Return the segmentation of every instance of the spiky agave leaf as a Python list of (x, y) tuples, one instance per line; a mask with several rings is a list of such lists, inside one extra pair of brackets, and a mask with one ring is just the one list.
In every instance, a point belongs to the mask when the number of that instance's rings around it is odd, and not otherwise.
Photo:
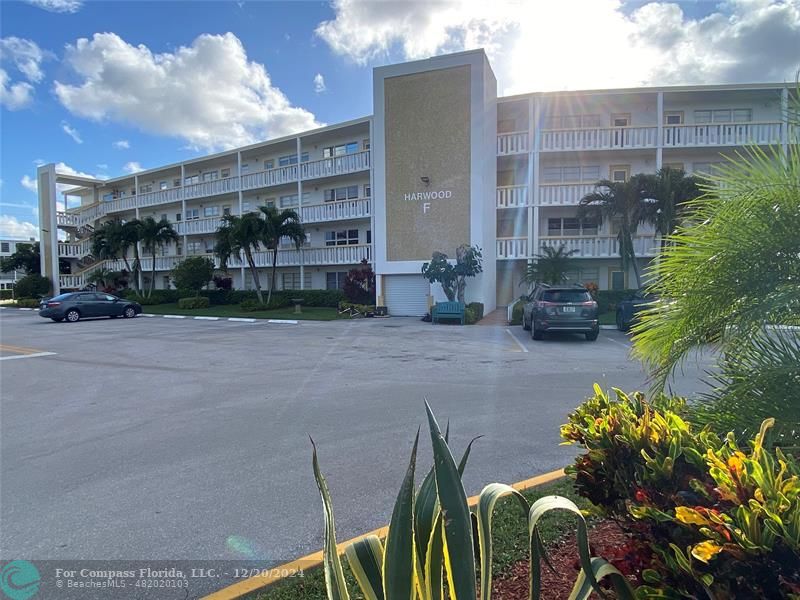
[(612, 584), (618, 600), (632, 600), (636, 597), (627, 580), (622, 573), (611, 564), (602, 558), (594, 557), (590, 559), (590, 567), (591, 577), (588, 576), (587, 571), (581, 568), (568, 600), (588, 600), (594, 590), (592, 579), (598, 582), (607, 577)]
[(366, 600), (384, 600), (383, 584), (382, 579), (384, 550), (381, 541), (376, 535), (370, 535), (349, 545), (345, 551), (350, 567)]
[(312, 462), (315, 479), (322, 499), (325, 516), (325, 528), (323, 554), (323, 563), (327, 594), (328, 600), (349, 600), (349, 594), (347, 590), (336, 542), (334, 517), (332, 503), (326, 481), (321, 472), (318, 461), (316, 446), (312, 438), (311, 440), (313, 451)]

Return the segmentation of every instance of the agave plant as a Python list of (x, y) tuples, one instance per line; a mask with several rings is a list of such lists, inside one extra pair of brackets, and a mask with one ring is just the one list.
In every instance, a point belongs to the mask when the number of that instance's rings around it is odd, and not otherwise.
[[(546, 556), (540, 533), (541, 519), (552, 510), (565, 510), (575, 514), (578, 524), (578, 548), (581, 568), (569, 599), (584, 600), (594, 591), (606, 597), (598, 581), (608, 577), (619, 599), (633, 599), (633, 593), (627, 581), (618, 570), (602, 558), (591, 557), (586, 523), (577, 506), (566, 498), (555, 496), (544, 497), (530, 505), (525, 497), (511, 486), (495, 483), (484, 487), (473, 513), (469, 507), (461, 479), (470, 451), (472, 441), (457, 465), (447, 443), (447, 432), (443, 435), (430, 406), (425, 402), (433, 451), (433, 464), (416, 493), (414, 481), (419, 430), (414, 442), (410, 462), (397, 497), (385, 542), (373, 534), (347, 545), (344, 551), (361, 592), (367, 600), (440, 600), (444, 598), (444, 577), (451, 600), (478, 600), (477, 574), (480, 574), (480, 600), (491, 600), (492, 578), (492, 518), (496, 502), (504, 497), (513, 497), (521, 508), (521, 519), (527, 525), (531, 565), (530, 599), (539, 600), (541, 589), (541, 562)], [(329, 490), (320, 469), (314, 445), (313, 469), (324, 507), (325, 525), (323, 564), (328, 600), (350, 600), (335, 534), (334, 515)], [(479, 542), (479, 569), (476, 563), (473, 542), (473, 522)]]

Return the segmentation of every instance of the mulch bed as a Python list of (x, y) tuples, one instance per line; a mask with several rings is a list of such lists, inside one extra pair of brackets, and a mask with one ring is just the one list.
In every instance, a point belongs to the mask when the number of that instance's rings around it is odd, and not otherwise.
[[(546, 564), (542, 564), (542, 600), (563, 600), (568, 598), (580, 569), (575, 534), (573, 533), (548, 547), (548, 556), (555, 572), (550, 569)], [(529, 581), (530, 567), (529, 560), (525, 559), (516, 563), (507, 571), (493, 581), (492, 597), (501, 600), (526, 600), (529, 596)], [(608, 558), (617, 555), (619, 551), (627, 542), (627, 535), (612, 521), (604, 520), (590, 527), (589, 537), (591, 544), (592, 555)], [(598, 598), (595, 593), (591, 598)]]

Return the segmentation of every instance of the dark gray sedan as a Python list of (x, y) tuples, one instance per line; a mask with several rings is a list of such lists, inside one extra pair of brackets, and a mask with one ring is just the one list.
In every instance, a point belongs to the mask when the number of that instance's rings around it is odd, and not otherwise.
[(43, 301), (40, 304), (39, 316), (58, 322), (65, 320), (69, 322), (76, 322), (83, 318), (106, 317), (115, 318), (119, 317), (132, 318), (141, 313), (143, 309), (139, 303), (123, 299), (110, 294), (97, 292), (84, 291), (80, 292), (65, 293)]

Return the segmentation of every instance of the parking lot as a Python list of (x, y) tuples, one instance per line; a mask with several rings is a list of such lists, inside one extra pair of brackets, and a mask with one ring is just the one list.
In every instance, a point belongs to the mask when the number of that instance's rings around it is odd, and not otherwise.
[[(28, 311), (0, 310), (0, 366), (2, 370), (1, 555), (36, 559), (252, 559), (276, 564), (320, 548), (323, 529), (321, 505), (312, 474), (309, 435), (313, 436), (333, 495), (340, 541), (387, 522), (418, 426), (424, 425), (423, 398), (427, 398), (442, 423), (450, 419), (453, 451), (459, 454), (470, 439), (479, 435), (464, 478), (468, 495), (493, 481), (512, 482), (565, 466), (575, 450), (559, 445), (559, 426), (595, 383), (631, 390), (643, 388), (646, 379), (639, 364), (629, 359), (630, 340), (619, 332), (603, 330), (595, 343), (576, 335), (535, 342), (520, 327), (440, 326), (399, 318), (289, 324), (146, 318), (54, 323)], [(683, 394), (698, 389), (702, 365), (690, 364), (674, 387)], [(430, 465), (429, 444), (421, 437), (420, 473)]]

